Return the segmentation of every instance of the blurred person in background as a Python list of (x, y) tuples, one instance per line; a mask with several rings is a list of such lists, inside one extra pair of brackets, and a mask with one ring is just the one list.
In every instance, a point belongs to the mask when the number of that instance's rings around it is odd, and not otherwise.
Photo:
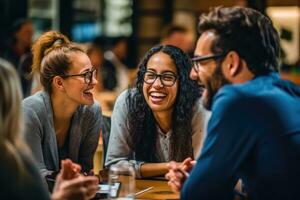
[(97, 92), (102, 92), (104, 89), (103, 85), (102, 74), (104, 58), (103, 52), (101, 48), (96, 44), (92, 43), (93, 44), (89, 44), (86, 51), (91, 61), (92, 66), (96, 68), (97, 70), (97, 80), (98, 82), (95, 87)]
[(125, 37), (118, 37), (116, 38), (112, 38), (110, 50), (106, 51), (104, 54), (104, 60), (102, 74), (103, 86), (105, 90), (114, 91), (119, 93), (128, 88), (129, 80), (127, 67), (124, 63), (127, 57), (128, 47), (128, 39)]
[(5, 52), (3, 53), (2, 57), (13, 64), (13, 66), (17, 67), (19, 66), (20, 58), (25, 54), (30, 52), (31, 45), (34, 32), (34, 28), (32, 22), (28, 19), (19, 19), (13, 23), (12, 30), (12, 40), (9, 45), (9, 46)]
[(260, 200), (270, 199), (275, 200), (291, 200), (299, 198), (300, 170), (300, 88), (289, 81), (282, 80), (279, 75), (278, 70), (280, 50), (280, 43), (279, 36), (270, 19), (261, 13), (251, 8), (235, 7), (216, 7), (208, 13), (201, 16), (198, 28), (200, 35), (192, 60), (194, 64), (190, 74), (191, 79), (195, 80), (205, 88), (202, 97), (204, 106), (213, 112), (208, 125), (207, 134), (201, 154), (196, 163), (188, 162), (183, 165), (171, 163), (169, 172), (166, 176), (169, 180), (169, 185), (176, 191), (180, 191), (181, 199), (185, 200), (202, 199), (234, 199), (234, 187), (239, 179), (242, 180), (247, 199)]
[[(32, 199), (45, 200), (50, 199), (49, 193), (44, 185), (41, 177), (34, 163), (35, 163), (30, 150), (21, 137), (23, 129), (23, 120), (21, 108), (21, 101), (22, 97), (19, 79), (16, 72), (10, 64), (4, 60), (0, 58), (0, 91), (1, 95), (0, 102), (0, 148), (1, 152), (0, 161), (0, 199)], [(69, 160), (64, 160), (62, 163), (62, 170), (59, 174), (56, 180), (56, 184), (51, 199), (54, 200), (70, 200), (79, 199), (86, 200), (92, 198), (95, 194), (98, 188), (98, 180), (94, 177), (84, 177), (79, 174), (80, 167)]]
[(113, 110), (111, 130), (105, 165), (107, 167), (116, 163), (128, 162), (134, 165), (136, 173), (139, 178), (163, 175), (168, 171), (167, 164), (169, 161), (174, 160), (181, 162), (186, 159), (196, 158), (199, 154), (204, 136), (203, 129), (206, 113), (200, 102), (199, 96), (200, 96), (199, 88), (195, 82), (189, 79), (189, 73), (192, 66), (187, 55), (180, 49), (174, 46), (168, 45), (160, 45), (154, 47), (148, 51), (140, 64), (134, 87), (121, 93), (117, 99)]
[(11, 36), (12, 34), (12, 39), (8, 47), (4, 52), (2, 56), (5, 59), (10, 62), (16, 67), (21, 80), (22, 89), (24, 98), (30, 94), (31, 86), (31, 76), (30, 76), (32, 61), (32, 55), (30, 51), (32, 40), (34, 33), (34, 27), (31, 20), (27, 19), (19, 19), (13, 23), (12, 27)]
[(91, 64), (90, 60), (85, 52), (80, 48), (70, 42), (68, 38), (59, 32), (49, 31), (40, 36), (34, 44), (32, 49), (33, 53), (33, 72), (40, 74), (40, 79), (43, 89), (35, 94), (23, 100), (22, 104), (25, 118), (25, 137), (33, 153), (34, 157), (37, 161), (38, 167), (42, 175), (45, 176), (61, 169), (60, 160), (68, 158), (74, 162), (80, 164), (83, 172), (89, 173), (93, 168), (93, 157), (98, 144), (99, 137), (102, 120), (102, 112), (98, 103), (94, 101), (92, 91), (97, 83), (96, 76), (97, 71)]
[(165, 27), (162, 32), (161, 40), (161, 44), (166, 45), (172, 45), (177, 47), (187, 53), (190, 53), (192, 50), (194, 46), (194, 39), (193, 35), (189, 29), (184, 26), (180, 25), (172, 24)]

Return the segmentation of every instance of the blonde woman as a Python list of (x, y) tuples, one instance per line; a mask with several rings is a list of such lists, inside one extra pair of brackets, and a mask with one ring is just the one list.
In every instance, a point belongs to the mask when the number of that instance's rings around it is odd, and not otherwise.
[(93, 169), (93, 156), (98, 144), (99, 137), (102, 119), (102, 112), (98, 103), (94, 102), (93, 95), (91, 92), (97, 83), (96, 76), (96, 70), (91, 64), (90, 60), (85, 52), (77, 46), (71, 43), (68, 38), (59, 32), (49, 31), (40, 36), (33, 46), (33, 72), (40, 74), (40, 80), (43, 87), (43, 90), (23, 100), (22, 105), (26, 124), (25, 137), (37, 161), (38, 167), (42, 175), (45, 176), (61, 168), (60, 161), (67, 158), (81, 165), (83, 172), (88, 172)]
[[(22, 96), (20, 87), (20, 83), (18, 79), (17, 74), (13, 67), (7, 62), (0, 58), (0, 91), (1, 95), (0, 102), (0, 149), (1, 153), (0, 160), (0, 182), (2, 183), (0, 189), (0, 199), (50, 199), (49, 193), (43, 184), (38, 171), (34, 165), (30, 150), (22, 140), (20, 134), (22, 131), (23, 124), (21, 110), (21, 102)], [(57, 182), (53, 193), (51, 199), (55, 200), (64, 199), (88, 199), (94, 196), (97, 189), (97, 179), (93, 177), (83, 177), (79, 175), (80, 166), (73, 163), (69, 160), (65, 161), (62, 161), (62, 171), (58, 176)]]

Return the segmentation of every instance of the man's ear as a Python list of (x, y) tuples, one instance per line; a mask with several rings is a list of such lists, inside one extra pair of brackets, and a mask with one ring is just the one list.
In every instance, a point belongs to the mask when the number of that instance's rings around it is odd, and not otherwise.
[(53, 79), (52, 83), (54, 87), (62, 91), (66, 90), (65, 89), (63, 83), (63, 78), (62, 78), (59, 76), (55, 76)]
[(240, 71), (242, 66), (241, 65), (241, 60), (238, 54), (234, 51), (230, 51), (227, 55), (226, 58), (227, 56), (227, 64), (229, 75), (232, 77), (236, 76), (239, 72)]

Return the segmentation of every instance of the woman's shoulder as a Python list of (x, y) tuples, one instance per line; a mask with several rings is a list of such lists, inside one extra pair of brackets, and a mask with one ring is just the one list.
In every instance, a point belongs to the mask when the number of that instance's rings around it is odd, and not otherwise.
[(33, 95), (26, 98), (22, 101), (22, 107), (25, 114), (25, 115), (29, 115), (33, 113), (35, 113), (38, 115), (42, 115), (42, 116), (49, 112), (49, 110), (47, 110), (51, 108), (51, 103), (50, 98), (47, 93), (43, 91), (39, 91), (41, 92), (38, 92)]
[(127, 102), (129, 95), (132, 97), (137, 93), (136, 89), (127, 89), (125, 90), (121, 93), (120, 93), (115, 102), (114, 109), (114, 111), (116, 107), (120, 108), (121, 107), (126, 107)]
[(202, 120), (200, 121), (205, 121), (202, 119), (209, 118), (211, 114), (212, 113), (208, 110), (204, 108), (206, 107), (203, 106), (203, 100), (204, 99), (200, 98), (199, 99), (195, 101), (193, 108), (192, 116), (193, 114), (192, 122)]
[(203, 101), (201, 97), (197, 99), (194, 103), (193, 109), (193, 113), (201, 113), (206, 112), (206, 110), (203, 105)]
[(46, 95), (44, 91), (40, 91), (36, 93), (23, 99), (22, 104), (24, 106), (34, 106), (34, 107), (38, 106), (42, 104), (44, 104), (45, 95)]
[(135, 88), (130, 88), (128, 89), (127, 89), (120, 93), (116, 100), (116, 102), (125, 102), (128, 97), (129, 94), (132, 98), (137, 92), (137, 89)]

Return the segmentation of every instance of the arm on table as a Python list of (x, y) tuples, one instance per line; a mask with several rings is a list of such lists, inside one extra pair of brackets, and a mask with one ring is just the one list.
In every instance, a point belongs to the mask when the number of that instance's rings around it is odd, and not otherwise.
[(167, 163), (145, 163), (143, 164), (142, 164), (140, 169), (141, 173), (141, 175), (143, 178), (148, 177), (158, 176), (165, 175), (168, 171)]

